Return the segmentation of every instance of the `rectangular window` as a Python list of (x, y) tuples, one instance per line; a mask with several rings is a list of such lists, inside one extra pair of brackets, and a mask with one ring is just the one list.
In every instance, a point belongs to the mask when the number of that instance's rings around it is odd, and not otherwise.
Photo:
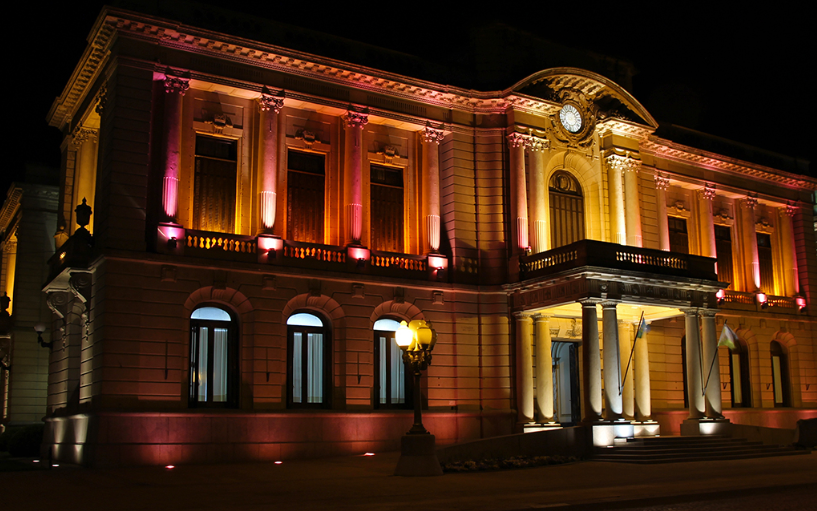
[(670, 239), (670, 250), (673, 252), (688, 254), (689, 250), (687, 224), (685, 219), (676, 217), (668, 217), (668, 224)]
[(728, 289), (734, 289), (732, 284), (733, 280), (732, 246), (731, 239), (731, 229), (727, 226), (720, 226), (716, 225), (715, 230), (717, 261), (718, 280), (722, 282), (730, 282)]
[(233, 233), (235, 224), (237, 161), (237, 141), (233, 140), (197, 135), (195, 147), (194, 208), (193, 229), (215, 232)]
[(287, 161), (288, 170), (287, 199), (287, 237), (294, 241), (313, 243), (323, 243), (325, 182), (325, 156), (321, 154), (305, 153), (289, 150)]
[(767, 293), (774, 293), (774, 283), (771, 238), (770, 234), (757, 233), (757, 239), (758, 255), (760, 271), (760, 286), (761, 290)]
[(377, 165), (371, 165), (370, 176), (370, 183), (371, 200), (370, 217), (371, 247), (375, 250), (403, 253), (403, 174), (402, 169)]

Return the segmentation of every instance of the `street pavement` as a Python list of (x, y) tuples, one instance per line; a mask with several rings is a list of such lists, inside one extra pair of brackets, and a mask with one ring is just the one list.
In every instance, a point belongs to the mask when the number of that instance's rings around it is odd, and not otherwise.
[[(177, 466), (171, 470), (163, 467), (135, 467), (95, 469), (62, 466), (49, 470), (0, 472), (0, 509), (12, 511), (57, 509), (61, 511), (128, 510), (318, 510), (453, 510), (594, 509), (688, 510), (769, 509), (812, 509), (796, 503), (817, 502), (817, 454), (742, 460), (642, 465), (586, 461), (561, 465), (490, 472), (455, 473), (437, 477), (405, 478), (392, 475), (398, 456), (396, 452), (313, 460), (298, 460), (270, 463)], [(797, 496), (789, 508), (779, 507), (789, 494)], [(740, 501), (741, 507), (716, 507)]]

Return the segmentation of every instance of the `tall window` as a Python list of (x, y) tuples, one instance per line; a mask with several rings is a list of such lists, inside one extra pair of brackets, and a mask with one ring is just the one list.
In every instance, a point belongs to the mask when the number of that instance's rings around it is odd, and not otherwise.
[(290, 407), (309, 408), (318, 408), (327, 407), (330, 403), (331, 374), (329, 330), (320, 318), (314, 315), (306, 313), (293, 314), (287, 321), (288, 329), (288, 403)]
[(771, 237), (769, 234), (757, 233), (757, 242), (760, 273), (760, 289), (767, 293), (774, 293), (774, 276), (772, 254)]
[(687, 225), (685, 218), (672, 217), (668, 217), (668, 227), (670, 239), (670, 250), (673, 252), (688, 254), (689, 252)]
[(324, 243), (325, 158), (323, 154), (307, 153), (289, 150), (287, 161), (288, 170), (287, 193), (287, 236), (290, 240), (312, 243)]
[(370, 183), (371, 206), (370, 210), (371, 226), (371, 245), (373, 249), (392, 252), (403, 252), (403, 172), (400, 168), (377, 165), (372, 164), (370, 172)]
[(189, 404), (193, 406), (217, 406), (228, 407), (237, 405), (237, 379), (238, 375), (237, 338), (237, 329), (229, 313), (222, 309), (214, 307), (202, 307), (194, 311), (191, 317)]
[(565, 171), (556, 171), (551, 178), (549, 185), (550, 220), (551, 226), (551, 248), (557, 248), (584, 239), (584, 219), (582, 191), (577, 180), (569, 173)]
[(374, 408), (406, 408), (412, 401), (410, 378), (411, 374), (405, 370), (405, 365), (402, 359), (402, 350), (396, 345), (394, 333), (399, 326), (399, 322), (389, 319), (379, 319), (374, 326), (374, 351), (375, 359), (374, 392)]
[(771, 341), (772, 382), (774, 401), (776, 407), (790, 406), (788, 361), (787, 356), (780, 343), (776, 341)]
[(234, 233), (236, 194), (237, 159), (237, 141), (201, 135), (197, 135), (195, 147), (194, 209), (193, 229), (229, 233)]
[(749, 371), (748, 350), (747, 346), (740, 341), (735, 342), (735, 350), (730, 350), (730, 373), (732, 392), (732, 407), (751, 407), (751, 391), (749, 379)]
[(716, 225), (715, 230), (718, 280), (722, 282), (730, 282), (728, 289), (734, 289), (733, 284), (733, 270), (732, 253), (731, 230), (729, 227)]

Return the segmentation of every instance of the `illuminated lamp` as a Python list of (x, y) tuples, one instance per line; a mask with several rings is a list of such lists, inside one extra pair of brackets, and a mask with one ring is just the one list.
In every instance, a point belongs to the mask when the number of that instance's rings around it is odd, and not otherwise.
[(760, 304), (761, 308), (765, 308), (768, 306), (768, 302), (767, 295), (764, 293), (761, 292), (757, 293), (756, 297), (758, 304)]
[(375, 453), (369, 452), (365, 452), (363, 456), (375, 456)]
[(800, 311), (803, 311), (806, 307), (806, 299), (803, 297), (799, 296), (794, 299)]
[(283, 464), (282, 463), (282, 461), (275, 461), (274, 464), (279, 465)]
[(45, 324), (41, 323), (37, 323), (33, 328), (37, 334), (37, 341), (41, 347), (46, 348), (52, 348), (54, 341), (46, 342), (41, 335), (45, 332), (46, 328)]
[(63, 252), (60, 252), (59, 257), (60, 262), (62, 262), (65, 260), (66, 256), (66, 252), (65, 251), (61, 251)]
[(716, 298), (718, 302), (718, 304), (720, 304), (724, 301), (725, 297), (725, 290), (721, 289), (719, 289), (716, 293)]
[(158, 240), (159, 244), (164, 244), (168, 250), (173, 251), (178, 248), (178, 242), (184, 239), (186, 231), (183, 227), (174, 224), (160, 223), (158, 226)]
[(414, 339), (414, 334), (408, 327), (406, 322), (402, 321), (399, 326), (395, 333), (395, 339), (398, 346), (404, 351), (409, 348), (412, 343)]
[(166, 465), (165, 468), (169, 470), (172, 469), (176, 468), (175, 467), (174, 465)]

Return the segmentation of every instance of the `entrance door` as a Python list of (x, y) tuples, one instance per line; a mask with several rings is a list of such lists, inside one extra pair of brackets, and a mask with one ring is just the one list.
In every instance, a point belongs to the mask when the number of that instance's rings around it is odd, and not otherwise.
[(579, 376), (578, 343), (553, 341), (552, 346), (553, 372), (554, 406), (554, 415), (556, 420), (565, 426), (574, 425), (581, 420), (581, 397), (579, 385)]

